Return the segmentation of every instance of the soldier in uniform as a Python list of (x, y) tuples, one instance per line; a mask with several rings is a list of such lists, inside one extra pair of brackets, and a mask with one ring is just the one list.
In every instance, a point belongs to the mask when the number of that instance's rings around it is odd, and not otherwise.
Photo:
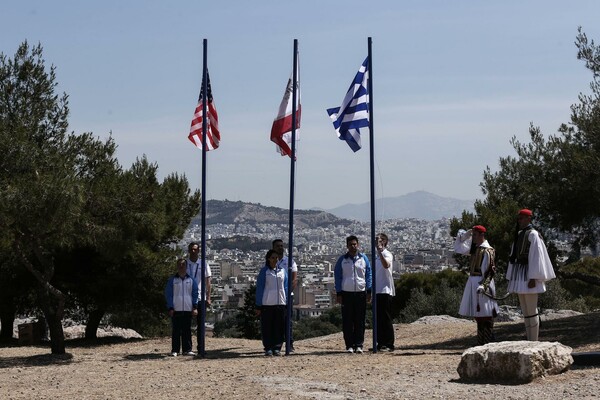
[(481, 345), (494, 341), (493, 328), (494, 318), (498, 313), (498, 304), (493, 298), (486, 296), (484, 291), (494, 297), (495, 291), (495, 286), (493, 278), (495, 271), (495, 252), (485, 238), (486, 228), (480, 224), (467, 231), (460, 230), (456, 238), (454, 245), (455, 252), (462, 254), (470, 254), (469, 277), (466, 284), (458, 314), (469, 317), (474, 317), (477, 323), (477, 344)]
[(509, 281), (508, 292), (518, 294), (523, 316), (528, 340), (537, 341), (539, 334), (539, 317), (537, 308), (538, 294), (546, 291), (545, 282), (556, 277), (546, 247), (540, 234), (532, 225), (532, 211), (528, 209), (521, 209), (517, 217), (517, 226), (513, 243), (506, 277)]

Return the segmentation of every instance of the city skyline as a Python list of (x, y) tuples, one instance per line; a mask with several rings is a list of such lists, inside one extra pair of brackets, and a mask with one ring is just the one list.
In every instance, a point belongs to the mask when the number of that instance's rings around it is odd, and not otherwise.
[(362, 1), (340, 1), (291, 3), (272, 1), (253, 2), (233, 1), (224, 4), (183, 1), (171, 4), (155, 1), (84, 3), (71, 0), (52, 3), (25, 0), (3, 7), (4, 22), (0, 28), (0, 52), (11, 58), (22, 41), (42, 45), (47, 66), (56, 65), (58, 91), (70, 95), (70, 128), (75, 133), (91, 132), (105, 139), (111, 134), (118, 146), (117, 157), (125, 169), (144, 153), (151, 162), (158, 162), (160, 178), (174, 172), (186, 174), (192, 188), (200, 188), (201, 153), (186, 139), (200, 88), (202, 64), (202, 39), (208, 38), (208, 62), (214, 99), (220, 117), (221, 147), (208, 153), (206, 199), (238, 200), (288, 208), (290, 158), (279, 156), (268, 136), (292, 68), (293, 39), (299, 40), (302, 123), (299, 134), (295, 208), (330, 208), (369, 201), (368, 133), (363, 131), (363, 149), (356, 153), (338, 139), (325, 109), (339, 106), (350, 83), (367, 54), (367, 37), (373, 37), (373, 62), (376, 181), (376, 198), (396, 197), (420, 190), (455, 199), (481, 199), (480, 183), (486, 166), (496, 171), (499, 157), (514, 155), (509, 139), (527, 141), (529, 124), (538, 125), (545, 136), (555, 134), (560, 124), (569, 122), (570, 108), (580, 93), (588, 93), (591, 76), (576, 56), (575, 38), (579, 25), (590, 39), (600, 40), (600, 31), (595, 20), (600, 11), (600, 3), (593, 1), (562, 2), (557, 0), (517, 2), (376, 1), (366, 7)]

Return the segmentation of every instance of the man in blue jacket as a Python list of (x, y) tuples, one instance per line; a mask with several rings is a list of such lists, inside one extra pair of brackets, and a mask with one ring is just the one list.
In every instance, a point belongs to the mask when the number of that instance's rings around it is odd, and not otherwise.
[(177, 259), (177, 273), (170, 277), (165, 288), (165, 297), (169, 315), (172, 321), (172, 345), (171, 356), (177, 356), (180, 350), (184, 351), (180, 354), (189, 355), (196, 355), (192, 350), (191, 322), (193, 317), (197, 316), (198, 292), (198, 285), (196, 281), (187, 274), (187, 264), (185, 259)]
[(339, 258), (335, 266), (334, 275), (337, 302), (342, 308), (342, 314), (343, 334), (347, 353), (363, 353), (363, 348), (365, 327), (366, 305), (371, 299), (372, 276), (370, 263), (366, 255), (359, 252), (359, 242), (357, 236), (351, 235), (346, 240), (348, 252)]

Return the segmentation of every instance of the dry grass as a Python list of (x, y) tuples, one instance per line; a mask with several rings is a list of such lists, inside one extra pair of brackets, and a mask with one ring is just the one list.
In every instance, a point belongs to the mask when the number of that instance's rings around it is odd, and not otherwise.
[[(343, 354), (343, 341), (340, 333), (296, 342), (297, 353), (290, 356), (265, 358), (259, 341), (207, 338), (205, 359), (166, 356), (170, 348), (169, 338), (129, 341), (106, 338), (94, 343), (71, 341), (67, 343), (68, 355), (61, 357), (50, 356), (48, 347), (0, 347), (0, 399), (47, 399), (66, 398), (89, 399), (159, 399), (163, 398), (238, 399), (276, 398), (325, 399), (477, 398), (595, 398), (600, 384), (600, 368), (574, 367), (563, 375), (546, 377), (529, 384), (512, 386), (461, 383), (456, 371), (462, 352), (474, 344), (475, 323), (446, 323), (437, 325), (396, 325), (397, 350), (392, 353)], [(600, 312), (544, 322), (540, 334), (541, 340), (558, 341), (578, 351), (600, 351)], [(523, 323), (496, 324), (497, 340), (519, 340), (523, 338)], [(369, 330), (366, 343), (372, 343)]]

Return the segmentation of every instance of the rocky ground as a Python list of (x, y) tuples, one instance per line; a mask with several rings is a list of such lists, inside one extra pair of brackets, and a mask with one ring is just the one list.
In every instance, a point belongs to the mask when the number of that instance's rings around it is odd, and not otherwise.
[[(474, 344), (475, 323), (443, 317), (429, 317), (419, 323), (395, 325), (397, 350), (392, 353), (347, 354), (343, 352), (343, 340), (340, 334), (298, 341), (295, 355), (265, 358), (259, 341), (232, 339), (207, 338), (205, 358), (167, 356), (171, 345), (168, 338), (141, 340), (104, 337), (92, 344), (79, 339), (67, 341), (67, 355), (60, 357), (50, 355), (48, 346), (0, 347), (0, 399), (45, 399), (66, 398), (89, 399), (159, 399), (163, 398), (238, 399), (339, 399), (504, 398), (508, 399), (555, 398), (599, 398), (600, 367), (575, 366), (561, 375), (546, 377), (524, 385), (477, 384), (461, 382), (456, 371), (462, 352)], [(575, 352), (600, 351), (600, 312), (543, 321), (540, 340), (558, 341), (573, 348)], [(497, 340), (519, 340), (523, 338), (523, 322), (505, 322), (496, 325)], [(368, 330), (366, 343), (372, 343), (371, 334)]]

